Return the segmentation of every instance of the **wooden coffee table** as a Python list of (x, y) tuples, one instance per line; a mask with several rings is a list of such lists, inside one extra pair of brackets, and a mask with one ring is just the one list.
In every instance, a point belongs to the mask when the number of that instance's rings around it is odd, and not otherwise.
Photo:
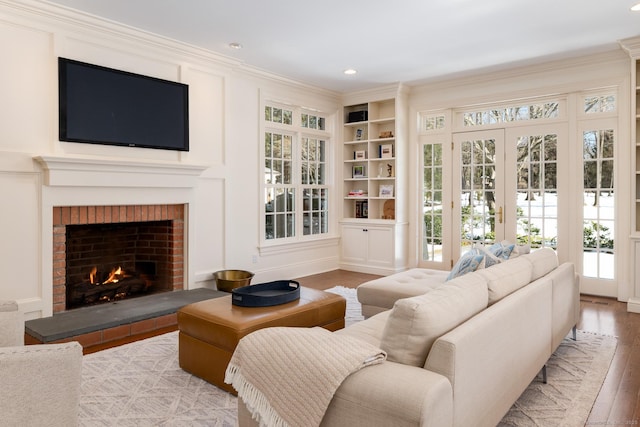
[(268, 307), (241, 307), (232, 305), (231, 295), (190, 304), (180, 309), (177, 314), (179, 331), (179, 364), (182, 369), (211, 383), (231, 393), (236, 394), (235, 390), (229, 385), (224, 383), (224, 376), (227, 366), (240, 339), (252, 332), (262, 328), (278, 326), (299, 327), (312, 327), (319, 326), (331, 331), (343, 328), (346, 305), (346, 301), (342, 296), (301, 286), (299, 300), (280, 305)]

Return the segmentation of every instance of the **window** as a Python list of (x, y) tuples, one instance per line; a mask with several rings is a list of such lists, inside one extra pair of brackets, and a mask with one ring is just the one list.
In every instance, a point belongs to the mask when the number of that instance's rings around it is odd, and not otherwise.
[(616, 96), (613, 94), (606, 94), (604, 95), (598, 95), (588, 96), (584, 98), (584, 114), (593, 114), (615, 112), (616, 110)]
[(264, 227), (263, 241), (295, 241), (329, 234), (329, 201), (330, 189), (328, 185), (329, 155), (329, 143), (331, 136), (326, 130), (327, 118), (321, 113), (309, 111), (296, 107), (282, 107), (269, 103), (264, 109)]
[(520, 105), (515, 105), (504, 107), (499, 107), (485, 110), (473, 111), (468, 111), (463, 113), (463, 127), (470, 127), (522, 121), (559, 118), (559, 103), (554, 101), (548, 102)]
[(558, 138), (555, 133), (547, 133), (542, 135), (519, 136), (516, 141), (517, 219), (517, 239), (519, 244), (529, 244), (533, 249), (543, 247), (557, 248), (558, 199), (557, 168), (557, 152)]
[(614, 279), (614, 217), (615, 201), (614, 172), (614, 155), (615, 135), (613, 129), (594, 129), (583, 131), (583, 258), (583, 272), (584, 276), (608, 279)]
[(424, 219), (422, 242), (422, 260), (442, 262), (443, 226), (443, 156), (441, 143), (432, 143), (423, 145), (423, 221)]

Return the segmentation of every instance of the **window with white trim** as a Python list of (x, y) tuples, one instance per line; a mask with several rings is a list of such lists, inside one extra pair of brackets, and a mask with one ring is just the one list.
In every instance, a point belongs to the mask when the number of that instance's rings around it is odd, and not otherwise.
[(264, 226), (262, 240), (267, 242), (282, 241), (300, 241), (312, 237), (316, 238), (329, 233), (329, 197), (330, 191), (328, 175), (331, 134), (326, 128), (327, 118), (324, 114), (293, 106), (282, 106), (269, 102), (264, 108), (264, 150), (262, 154), (264, 167)]

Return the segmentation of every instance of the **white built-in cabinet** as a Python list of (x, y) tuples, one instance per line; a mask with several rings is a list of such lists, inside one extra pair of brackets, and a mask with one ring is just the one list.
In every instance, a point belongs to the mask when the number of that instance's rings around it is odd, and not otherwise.
[(360, 93), (345, 97), (341, 155), (342, 179), (341, 183), (342, 199), (341, 239), (341, 269), (386, 275), (404, 269), (407, 262), (407, 168), (407, 103), (404, 86), (394, 86), (368, 93)]
[(640, 313), (640, 266), (640, 36), (635, 38), (627, 39), (621, 41), (621, 45), (629, 54), (631, 58), (631, 104), (631, 133), (630, 131), (632, 152), (631, 154), (634, 164), (635, 177), (633, 181), (633, 193), (635, 198), (632, 209), (633, 213), (632, 242), (632, 247), (634, 248), (633, 261), (633, 268), (634, 286), (628, 302), (628, 311)]

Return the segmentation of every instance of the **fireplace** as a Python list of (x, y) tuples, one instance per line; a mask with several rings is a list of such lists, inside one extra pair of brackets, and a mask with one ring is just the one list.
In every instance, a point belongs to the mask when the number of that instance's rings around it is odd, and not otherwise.
[(54, 313), (76, 308), (156, 293), (184, 289), (184, 205), (124, 205), (120, 206), (74, 206), (53, 208), (53, 283)]

